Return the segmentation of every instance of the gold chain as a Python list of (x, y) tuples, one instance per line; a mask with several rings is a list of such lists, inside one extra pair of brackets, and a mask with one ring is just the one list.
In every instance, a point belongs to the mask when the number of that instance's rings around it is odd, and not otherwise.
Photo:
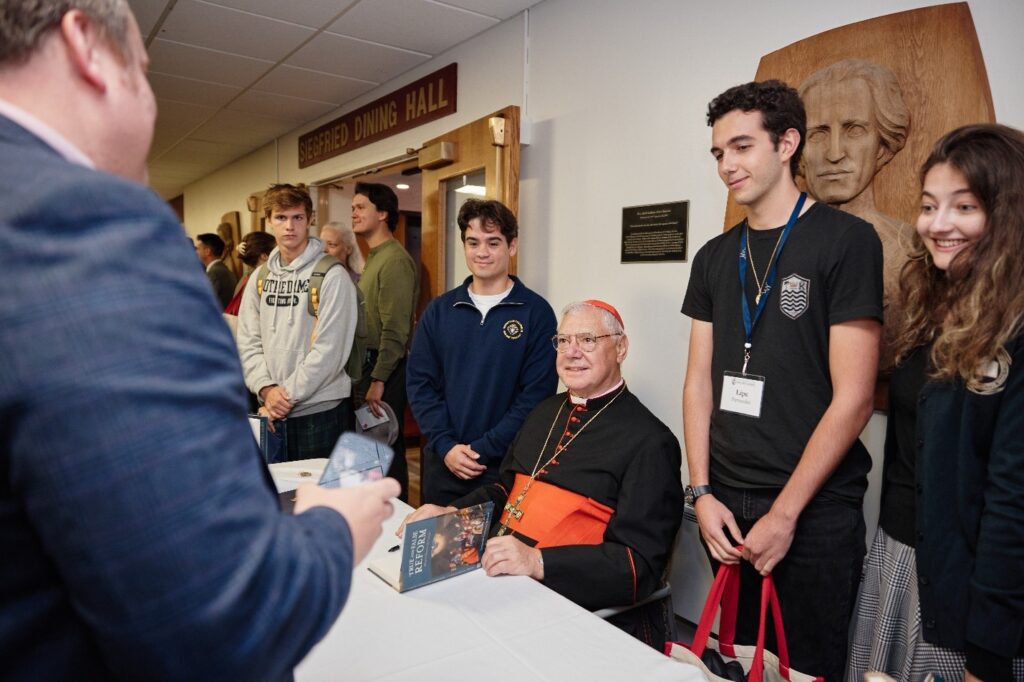
[[(560, 454), (565, 451), (572, 442), (594, 421), (609, 407), (610, 407), (625, 390), (624, 384), (618, 393), (605, 405), (601, 408), (589, 419), (579, 429), (565, 444), (560, 447), (556, 446), (554, 454), (542, 465), (540, 463), (564, 407), (568, 400), (560, 406), (552, 423), (543, 445), (538, 454), (537, 460), (526, 485), (511, 507), (518, 512), (520, 504), (529, 490), (537, 476)], [(507, 503), (504, 510), (509, 511), (506, 521), (501, 526), (497, 535), (504, 535), (508, 529), (508, 524), (513, 516)]]
[[(753, 246), (750, 237), (750, 232), (749, 223), (745, 227), (747, 234), (747, 254), (757, 289), (755, 297), (755, 305), (759, 304), (763, 291), (764, 285), (758, 277), (753, 257)], [(768, 274), (785, 230), (783, 230), (779, 236), (774, 247), (764, 274), (764, 282), (766, 285)]]

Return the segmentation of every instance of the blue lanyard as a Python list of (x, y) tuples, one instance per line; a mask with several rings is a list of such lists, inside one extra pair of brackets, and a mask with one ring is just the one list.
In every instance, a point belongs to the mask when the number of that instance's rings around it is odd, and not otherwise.
[(778, 264), (784, 247), (806, 200), (807, 194), (801, 193), (780, 238), (775, 259), (769, 266), (769, 270), (765, 277), (765, 286), (752, 318), (745, 288), (747, 264), (748, 232), (749, 227), (745, 226), (741, 238), (739, 257), (739, 275), (742, 311), (745, 333), (743, 374), (746, 374), (746, 369), (750, 356), (753, 332), (760, 318), (772, 290), (777, 274)]

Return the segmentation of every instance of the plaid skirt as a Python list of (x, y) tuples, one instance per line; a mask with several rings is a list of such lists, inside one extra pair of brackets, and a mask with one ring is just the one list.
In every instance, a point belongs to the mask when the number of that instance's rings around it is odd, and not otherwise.
[[(879, 527), (866, 560), (851, 627), (851, 636), (846, 682), (861, 682), (866, 671), (880, 671), (900, 681), (921, 682), (931, 673), (947, 681), (962, 680), (965, 666), (965, 652), (932, 645), (923, 639), (918, 593), (915, 549), (892, 539)], [(1014, 659), (1014, 679), (1024, 679), (1024, 659)]]

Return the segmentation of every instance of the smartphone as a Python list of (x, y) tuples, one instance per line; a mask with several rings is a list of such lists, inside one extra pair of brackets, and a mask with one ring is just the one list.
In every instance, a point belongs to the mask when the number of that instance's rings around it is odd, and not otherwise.
[(346, 488), (356, 486), (369, 481), (378, 480), (385, 476), (391, 465), (394, 455), (393, 449), (386, 444), (364, 435), (353, 432), (345, 432), (338, 440), (332, 451), (319, 483), (324, 488)]

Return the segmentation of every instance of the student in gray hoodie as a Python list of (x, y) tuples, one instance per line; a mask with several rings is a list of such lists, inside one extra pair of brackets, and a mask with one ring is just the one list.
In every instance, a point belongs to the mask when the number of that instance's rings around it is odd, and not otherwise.
[(247, 387), (260, 398), (260, 412), (276, 420), (285, 419), (288, 460), (327, 457), (341, 432), (354, 428), (350, 378), (344, 370), (352, 346), (357, 320), (356, 289), (342, 267), (329, 267), (319, 294), (318, 318), (311, 316), (308, 305), (310, 276), (323, 255), (323, 242), (308, 235), (313, 202), (304, 186), (272, 185), (264, 197), (264, 212), (278, 242), (269, 258), (267, 277), (250, 276), (240, 309), (237, 340)]

